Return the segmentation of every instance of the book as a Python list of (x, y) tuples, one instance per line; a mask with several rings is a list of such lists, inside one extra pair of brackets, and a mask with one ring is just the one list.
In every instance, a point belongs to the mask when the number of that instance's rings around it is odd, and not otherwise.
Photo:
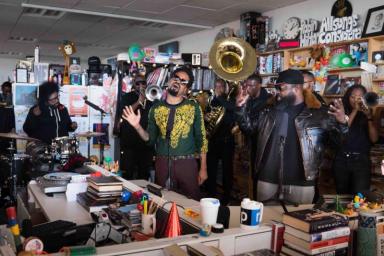
[[(348, 249), (346, 248), (342, 248), (340, 249), (334, 250), (320, 253), (318, 254), (314, 254), (312, 255), (319, 256), (347, 256), (348, 252)], [(308, 256), (311, 254), (306, 254), (292, 248), (286, 245), (285, 244), (282, 248), (282, 253), (279, 255), (286, 254), (284, 255), (295, 256)]]
[(318, 233), (316, 233), (310, 234), (289, 226), (285, 226), (285, 232), (301, 239), (308, 242), (314, 242), (332, 239), (335, 238), (345, 236), (349, 236), (350, 234), (350, 229), (348, 226), (344, 227), (336, 228), (331, 230)]
[(307, 209), (305, 210), (301, 210), (289, 212), (283, 214), (283, 223), (292, 227), (296, 227), (298, 229), (311, 234), (330, 230), (335, 228), (340, 227), (348, 226), (348, 217), (344, 215), (334, 212), (325, 212), (320, 210), (314, 209)]
[(302, 248), (307, 250), (311, 250), (321, 248), (328, 246), (335, 245), (342, 243), (349, 242), (349, 236), (346, 236), (335, 238), (328, 240), (319, 241), (315, 242), (308, 242), (287, 233), (285, 233), (284, 236), (284, 241), (288, 241)]
[(92, 187), (90, 186), (87, 187), (87, 191), (89, 194), (93, 194), (94, 196), (101, 197), (117, 197), (121, 196), (122, 191), (120, 190), (114, 191), (110, 191), (102, 192), (98, 191)]
[(303, 255), (326, 255), (328, 254), (322, 254), (325, 253), (333, 251), (337, 251), (339, 249), (343, 249), (348, 247), (348, 242), (336, 244), (337, 245), (332, 245), (319, 248), (310, 250), (307, 250), (288, 241), (285, 241), (284, 244), (300, 252), (305, 254)]
[(98, 202), (105, 202), (109, 203), (111, 202), (113, 203), (117, 201), (120, 197), (120, 196), (101, 197), (99, 197), (96, 195), (92, 194), (88, 192), (87, 191), (87, 196), (91, 199), (92, 199)]
[(88, 183), (88, 186), (93, 188), (95, 190), (99, 192), (111, 192), (122, 191), (123, 187), (122, 185), (99, 185), (92, 183)]
[(87, 210), (90, 212), (95, 212), (100, 211), (105, 208), (107, 208), (110, 203), (114, 203), (116, 200), (114, 200), (110, 202), (102, 201), (103, 202), (97, 201), (89, 197), (86, 192), (83, 193), (79, 193), (77, 196), (77, 202)]
[(113, 185), (122, 185), (122, 181), (121, 181), (114, 176), (101, 176), (99, 177), (88, 177), (87, 180), (90, 183), (92, 183), (99, 186), (106, 185), (110, 186)]
[(275, 223), (275, 220), (272, 224), (272, 231), (271, 246), (271, 250), (276, 253), (280, 253), (281, 249), (282, 246), (284, 241), (283, 237), (285, 228), (285, 225), (281, 223), (276, 221)]

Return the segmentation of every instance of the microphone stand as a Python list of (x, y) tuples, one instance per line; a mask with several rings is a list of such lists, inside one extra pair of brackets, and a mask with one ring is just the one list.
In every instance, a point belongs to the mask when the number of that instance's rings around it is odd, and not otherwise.
[(282, 116), (280, 120), (279, 127), (276, 127), (280, 130), (278, 132), (280, 137), (279, 148), (280, 163), (278, 179), (278, 186), (277, 190), (273, 196), (269, 199), (261, 202), (265, 204), (272, 202), (279, 202), (282, 207), (285, 213), (289, 213), (286, 207), (286, 204), (294, 205), (296, 208), (299, 204), (285, 199), (284, 198), (283, 184), (284, 170), (284, 151), (287, 134), (288, 126), (288, 114), (286, 113), (281, 113)]
[[(92, 108), (100, 112), (100, 121), (101, 129), (103, 126), (103, 118), (106, 113), (104, 110), (95, 104), (87, 100), (87, 96), (85, 96), (83, 97), (85, 104), (86, 104)], [(99, 154), (99, 163), (102, 163), (104, 158), (104, 144), (102, 138), (104, 136), (100, 136), (98, 140), (99, 140), (100, 147)], [(88, 157), (89, 159), (90, 149), (90, 137), (88, 140)]]

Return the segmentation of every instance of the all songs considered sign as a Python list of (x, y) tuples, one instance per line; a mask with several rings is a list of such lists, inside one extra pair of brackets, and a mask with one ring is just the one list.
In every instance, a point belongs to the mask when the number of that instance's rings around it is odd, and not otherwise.
[(317, 44), (325, 44), (342, 41), (358, 39), (362, 37), (362, 31), (358, 23), (359, 15), (354, 15), (350, 16), (338, 18), (332, 16), (323, 18), (322, 22), (313, 19), (301, 20), (300, 43), (301, 47), (309, 46)]
[(348, 40), (352, 40), (361, 38), (362, 34), (361, 28), (360, 28), (358, 23), (359, 15), (346, 16), (348, 17), (337, 18), (332, 16), (324, 18), (321, 24), (318, 43), (325, 44), (342, 41)]

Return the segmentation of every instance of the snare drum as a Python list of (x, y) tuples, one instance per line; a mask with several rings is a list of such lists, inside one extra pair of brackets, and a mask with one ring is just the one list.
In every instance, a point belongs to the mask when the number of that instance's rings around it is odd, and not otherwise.
[(72, 137), (68, 137), (67, 136), (63, 137), (60, 137), (55, 139), (54, 142), (56, 145), (58, 153), (60, 156), (61, 160), (68, 160), (71, 155), (78, 154), (79, 152), (78, 142), (76, 138)]

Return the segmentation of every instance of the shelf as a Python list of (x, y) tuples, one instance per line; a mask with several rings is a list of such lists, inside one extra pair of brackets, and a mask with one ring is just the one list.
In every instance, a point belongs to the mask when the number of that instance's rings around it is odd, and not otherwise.
[(304, 71), (302, 70), (311, 71), (312, 69), (312, 67), (289, 67), (289, 69), (298, 70)]
[(278, 73), (263, 73), (265, 74), (260, 74), (260, 77), (265, 77), (274, 76), (278, 76)]
[(371, 80), (374, 82), (384, 82), (384, 77), (378, 77), (380, 78), (375, 78)]
[(356, 71), (361, 71), (363, 70), (359, 67), (349, 67), (347, 68), (334, 68), (328, 69), (328, 71), (326, 72), (331, 73), (343, 72)]
[(270, 51), (264, 52), (257, 52), (255, 53), (259, 56), (264, 56), (278, 53), (282, 53), (285, 51), (281, 49), (279, 50)]

